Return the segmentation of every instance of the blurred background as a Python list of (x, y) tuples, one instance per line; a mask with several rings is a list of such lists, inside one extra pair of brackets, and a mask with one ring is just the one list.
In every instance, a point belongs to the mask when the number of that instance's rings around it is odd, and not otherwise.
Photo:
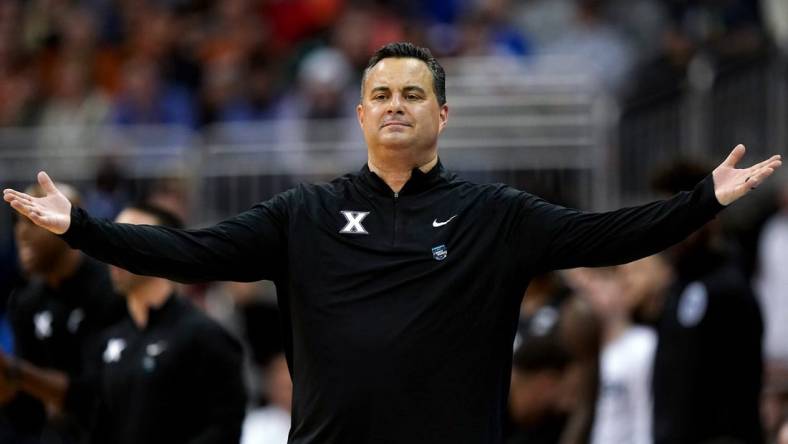
[[(24, 190), (41, 170), (79, 189), (90, 214), (112, 219), (127, 201), (145, 199), (172, 210), (194, 226), (204, 226), (245, 209), (301, 181), (322, 181), (361, 168), (367, 156), (355, 115), (362, 71), (373, 51), (388, 42), (405, 40), (430, 48), (446, 69), (450, 123), (439, 143), (442, 163), (469, 179), (480, 182), (501, 181), (564, 205), (590, 210), (603, 210), (647, 201), (678, 189), (665, 172), (711, 171), (738, 142), (748, 146), (747, 164), (776, 153), (788, 155), (788, 2), (784, 0), (406, 0), (0, 0), (0, 184)], [(776, 437), (776, 429), (788, 409), (780, 401), (788, 391), (783, 365), (788, 357), (788, 320), (787, 243), (788, 181), (783, 174), (721, 216), (713, 241), (754, 288), (765, 319), (765, 370), (763, 418), (767, 437)], [(250, 376), (250, 394), (261, 405), (279, 397), (269, 381), (287, 379), (278, 355), (274, 290), (270, 286), (221, 283), (187, 288), (185, 292), (245, 339), (251, 352)], [(10, 209), (0, 208), (0, 313), (9, 290), (24, 280), (17, 263)], [(547, 287), (577, 294), (597, 294), (601, 277), (549, 276)], [(514, 360), (530, 370), (541, 363), (564, 370), (561, 359), (539, 348), (543, 361)], [(612, 309), (592, 297), (585, 299), (601, 326)], [(659, 316), (634, 320), (658, 329)], [(524, 308), (524, 320), (539, 312), (540, 304)], [(673, 278), (667, 275), (652, 288), (667, 287)]]

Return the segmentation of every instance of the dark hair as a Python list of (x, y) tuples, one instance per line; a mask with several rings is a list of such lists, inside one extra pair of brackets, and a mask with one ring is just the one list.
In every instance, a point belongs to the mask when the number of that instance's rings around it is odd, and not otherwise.
[(397, 42), (388, 44), (378, 49), (370, 59), (364, 73), (364, 79), (370, 69), (374, 67), (380, 61), (387, 58), (414, 58), (422, 61), (426, 64), (433, 76), (433, 86), (439, 105), (443, 106), (446, 102), (445, 81), (445, 72), (443, 68), (427, 48), (420, 47), (408, 42)]
[(132, 203), (124, 208), (137, 211), (153, 216), (156, 220), (158, 225), (173, 228), (180, 229), (184, 227), (184, 225), (180, 217), (179, 217), (170, 211), (144, 201)]

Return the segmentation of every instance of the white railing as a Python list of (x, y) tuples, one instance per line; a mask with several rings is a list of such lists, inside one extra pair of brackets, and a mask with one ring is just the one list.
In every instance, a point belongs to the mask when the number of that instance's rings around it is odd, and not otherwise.
[[(107, 157), (114, 158), (131, 180), (146, 180), (172, 176), (188, 178), (198, 188), (195, 220), (205, 221), (243, 209), (300, 180), (324, 180), (359, 168), (367, 158), (362, 136), (355, 118), (325, 121), (283, 120), (215, 125), (194, 133), (183, 127), (161, 126), (129, 127), (0, 129), (0, 183), (21, 186), (30, 182), (38, 170), (46, 169), (59, 180), (89, 185), (99, 164)], [(447, 60), (449, 113), (449, 125), (438, 143), (443, 164), (478, 181), (501, 181), (556, 197), (577, 206), (597, 209), (608, 208), (618, 204), (612, 130), (618, 117), (610, 99), (595, 90), (582, 75), (571, 73), (547, 75), (529, 70), (529, 65), (510, 58)]]

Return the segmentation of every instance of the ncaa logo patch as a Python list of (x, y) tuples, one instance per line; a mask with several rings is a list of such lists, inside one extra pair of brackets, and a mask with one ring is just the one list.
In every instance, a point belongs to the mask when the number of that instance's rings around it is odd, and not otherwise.
[(438, 245), (440, 246), (433, 247), (432, 250), (433, 257), (436, 261), (440, 261), (444, 260), (447, 256), (447, 249), (445, 245)]

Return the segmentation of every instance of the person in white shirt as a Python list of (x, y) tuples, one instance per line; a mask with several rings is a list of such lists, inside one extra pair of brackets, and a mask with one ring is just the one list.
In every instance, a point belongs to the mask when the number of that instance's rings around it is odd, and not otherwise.
[(241, 444), (287, 444), (291, 420), (292, 384), (284, 354), (280, 353), (274, 356), (266, 368), (264, 386), (270, 402), (267, 406), (253, 410), (247, 414), (243, 426)]
[(615, 443), (620, 444), (649, 444), (653, 442), (652, 437), (653, 403), (651, 392), (651, 377), (658, 336), (653, 329), (634, 324), (632, 320), (634, 311), (654, 292), (660, 291), (669, 280), (669, 272), (666, 264), (657, 255), (619, 267), (580, 270), (581, 293), (589, 299), (603, 321), (603, 345), (600, 356), (600, 383), (591, 438), (591, 444)]

